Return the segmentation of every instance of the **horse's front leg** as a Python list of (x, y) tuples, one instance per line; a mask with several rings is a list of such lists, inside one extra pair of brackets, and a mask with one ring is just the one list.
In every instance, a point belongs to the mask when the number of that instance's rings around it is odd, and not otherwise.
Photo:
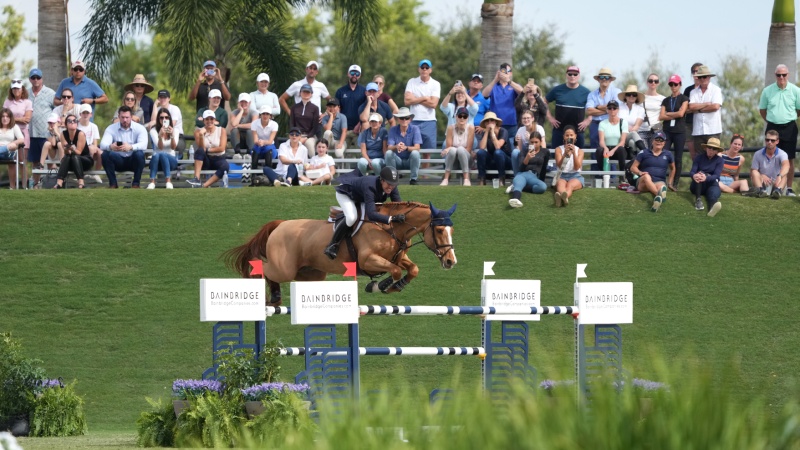
[[(376, 254), (372, 254), (365, 259), (361, 265), (362, 269), (367, 272), (388, 273), (391, 275), (379, 283), (374, 281), (367, 284), (366, 291), (371, 292), (385, 291), (390, 285), (400, 280), (403, 274), (403, 269), (399, 266), (384, 258)], [(400, 264), (403, 263), (401, 258)]]
[(398, 265), (401, 269), (406, 271), (406, 275), (398, 280), (394, 280), (389, 287), (385, 289), (381, 289), (382, 293), (387, 293), (399, 292), (416, 277), (418, 276), (419, 270), (417, 265), (411, 261), (405, 253), (404, 253), (401, 259), (398, 263)]

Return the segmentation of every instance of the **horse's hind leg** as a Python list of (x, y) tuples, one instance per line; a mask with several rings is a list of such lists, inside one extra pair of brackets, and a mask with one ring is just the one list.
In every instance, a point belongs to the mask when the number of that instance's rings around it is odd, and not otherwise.
[(270, 297), (269, 301), (268, 306), (280, 306), (282, 303), (282, 297), (280, 284), (267, 279), (268, 284), (270, 289)]

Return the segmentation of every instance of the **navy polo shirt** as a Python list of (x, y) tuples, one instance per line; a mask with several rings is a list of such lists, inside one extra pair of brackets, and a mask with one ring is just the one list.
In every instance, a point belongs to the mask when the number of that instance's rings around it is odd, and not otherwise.
[(356, 85), (355, 89), (351, 89), (349, 82), (347, 85), (343, 86), (336, 91), (335, 98), (339, 101), (341, 112), (347, 119), (348, 125), (353, 128), (360, 122), (359, 117), (359, 107), (366, 102), (366, 88), (360, 84)]

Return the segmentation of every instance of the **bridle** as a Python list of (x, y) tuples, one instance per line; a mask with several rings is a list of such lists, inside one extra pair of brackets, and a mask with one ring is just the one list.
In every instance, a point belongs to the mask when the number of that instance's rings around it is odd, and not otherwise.
[[(440, 244), (437, 240), (434, 227), (439, 226), (445, 226), (445, 222), (448, 218), (436, 218), (432, 217), (427, 226), (421, 233), (417, 232), (412, 234), (422, 235), (420, 240), (409, 245), (407, 243), (409, 239), (398, 237), (395, 231), (394, 223), (390, 223), (388, 228), (382, 227), (396, 242), (399, 248), (393, 257), (392, 262), (396, 261), (397, 257), (403, 252), (406, 251), (412, 247), (423, 243), (437, 258), (441, 260), (445, 254), (454, 249), (454, 244)], [(425, 241), (424, 236), (428, 229), (431, 230), (434, 246), (431, 246)], [(419, 229), (416, 226), (412, 226), (404, 233), (407, 235), (414, 231)], [(407, 214), (421, 205), (414, 205), (404, 214)]]

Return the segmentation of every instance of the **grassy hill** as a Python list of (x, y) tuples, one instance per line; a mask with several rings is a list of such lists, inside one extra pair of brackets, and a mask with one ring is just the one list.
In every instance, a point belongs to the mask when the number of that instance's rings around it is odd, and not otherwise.
[[(403, 199), (431, 202), (443, 209), (457, 202), (454, 242), (459, 263), (452, 271), (442, 271), (433, 255), (420, 245), (410, 255), (421, 267), (420, 276), (399, 295), (361, 294), (360, 303), (420, 304), (437, 305), (479, 304), (482, 261), (494, 260), (496, 277), (542, 279), (542, 304), (571, 304), (576, 263), (588, 263), (588, 281), (633, 281), (636, 323), (624, 327), (624, 366), (634, 377), (655, 377), (654, 360), (658, 355), (669, 361), (693, 359), (696, 364), (719, 368), (718, 376), (732, 382), (741, 396), (764, 395), (777, 412), (800, 367), (795, 356), (800, 340), (795, 324), (800, 308), (793, 292), (796, 287), (798, 201), (723, 197), (723, 209), (714, 220), (694, 210), (689, 194), (671, 194), (659, 214), (649, 212), (651, 197), (608, 190), (586, 190), (576, 194), (569, 208), (554, 209), (551, 195), (524, 195), (525, 208), (512, 211), (500, 189), (403, 185)], [(239, 244), (268, 220), (325, 216), (334, 199), (330, 187), (301, 189), (117, 190), (0, 192), (2, 240), (0, 247), (0, 267), (2, 275), (0, 329), (21, 337), (29, 355), (43, 359), (49, 375), (79, 380), (78, 389), (85, 397), (91, 431), (132, 431), (138, 413), (148, 407), (143, 397), (167, 397), (173, 379), (198, 377), (210, 365), (211, 324), (199, 323), (198, 279), (233, 276), (217, 258), (224, 250)], [(362, 345), (480, 345), (479, 319), (467, 317), (365, 317), (362, 321)], [(394, 358), (364, 357), (362, 375), (365, 390), (391, 380), (409, 380), (427, 388), (452, 385), (451, 376), (458, 371), (461, 384), (477, 385), (480, 365), (474, 358)], [(531, 326), (534, 340), (531, 361), (543, 378), (565, 379), (572, 375), (572, 325), (565, 317), (546, 317)], [(268, 338), (280, 337), (285, 345), (301, 345), (301, 330), (290, 327), (287, 317), (268, 322)], [(301, 359), (286, 359), (284, 377), (290, 380), (300, 368)]]

